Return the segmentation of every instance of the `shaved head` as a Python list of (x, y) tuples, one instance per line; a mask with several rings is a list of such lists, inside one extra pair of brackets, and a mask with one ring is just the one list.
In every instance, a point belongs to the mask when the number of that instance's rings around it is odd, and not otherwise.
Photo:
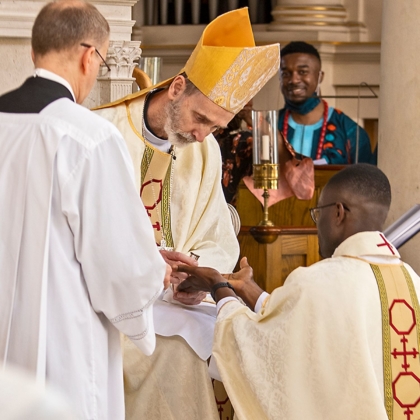
[(365, 231), (381, 231), (389, 211), (391, 200), (391, 190), (389, 180), (381, 170), (375, 166), (367, 164), (355, 164), (347, 167), (333, 176), (323, 189), (318, 202), (318, 206), (329, 206), (321, 209), (318, 222), (317, 222), (320, 253), (323, 257), (330, 257), (338, 246), (347, 238), (357, 233)]
[(367, 164), (351, 165), (334, 175), (327, 184), (325, 188), (340, 191), (345, 191), (361, 200), (365, 201), (389, 208), (391, 201), (391, 189), (389, 181), (385, 174), (381, 170), (375, 166)]

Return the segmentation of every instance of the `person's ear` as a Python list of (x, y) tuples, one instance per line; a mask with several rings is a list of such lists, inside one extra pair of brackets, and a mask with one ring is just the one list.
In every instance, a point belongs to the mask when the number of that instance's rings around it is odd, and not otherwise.
[(340, 225), (344, 223), (347, 215), (346, 216), (346, 212), (342, 203), (338, 202), (335, 207), (335, 217), (336, 225)]
[(172, 100), (180, 96), (184, 91), (186, 86), (186, 82), (185, 77), (181, 75), (177, 75), (174, 79), (170, 85), (168, 89), (168, 98)]
[(318, 76), (318, 81), (316, 89), (316, 93), (319, 97), (320, 93), (320, 86), (323, 80), (324, 76), (324, 72), (320, 70)]
[(81, 65), (82, 71), (84, 75), (88, 73), (88, 72), (92, 70), (92, 65), (94, 64), (95, 56), (96, 52), (94, 47), (93, 46), (89, 48), (84, 48), (84, 50), (80, 60), (81, 60)]

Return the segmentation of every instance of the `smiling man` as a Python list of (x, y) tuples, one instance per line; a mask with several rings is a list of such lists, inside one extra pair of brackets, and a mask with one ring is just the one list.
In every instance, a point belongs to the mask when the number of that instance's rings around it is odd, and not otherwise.
[[(300, 41), (288, 43), (281, 51), (281, 88), (285, 101), (285, 108), (280, 111), (279, 120), (279, 128), (297, 152), (312, 158), (319, 163), (330, 164), (347, 164), (356, 162), (356, 150), (357, 124), (347, 116), (339, 110), (328, 106), (327, 102), (319, 98), (319, 88), (325, 74), (321, 69), (321, 60), (318, 51), (311, 45)], [(365, 130), (359, 126), (359, 142), (358, 163), (362, 162), (376, 164), (376, 152), (372, 153), (369, 138)]]
[[(280, 68), (279, 44), (256, 47), (247, 9), (239, 9), (220, 16), (206, 27), (200, 40), (186, 64), (178, 75), (157, 85), (102, 107), (97, 112), (116, 125), (125, 139), (135, 166), (137, 186), (154, 228), (156, 244), (160, 245), (162, 255), (170, 265), (180, 262), (192, 265), (198, 264), (187, 255), (192, 252), (200, 257), (199, 262), (224, 272), (231, 271), (237, 262), (239, 247), (220, 183), (222, 166), (219, 146), (211, 133), (226, 125)], [(215, 320), (212, 316), (207, 326), (194, 318), (199, 308), (191, 309), (159, 301), (154, 311), (157, 336), (157, 349), (152, 357), (146, 357), (127, 341), (125, 347), (124, 366), (127, 418), (146, 419), (219, 419), (206, 361), (211, 352), (211, 338)], [(185, 304), (199, 304), (206, 294), (199, 292), (186, 299), (179, 298), (176, 289), (162, 297), (167, 301), (177, 300)], [(176, 273), (178, 282), (187, 276), (183, 273)], [(209, 345), (202, 351), (204, 341)]]

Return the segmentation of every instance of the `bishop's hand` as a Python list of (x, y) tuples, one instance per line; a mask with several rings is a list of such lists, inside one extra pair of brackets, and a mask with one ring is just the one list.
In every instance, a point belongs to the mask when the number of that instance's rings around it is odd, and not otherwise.
[(178, 301), (186, 305), (196, 305), (202, 302), (202, 300), (206, 297), (206, 293), (204, 292), (197, 291), (188, 295), (184, 293), (180, 295), (178, 292), (178, 285), (185, 280), (188, 276), (188, 274), (178, 271), (176, 271), (176, 267), (181, 264), (183, 264), (187, 266), (194, 267), (198, 265), (196, 259), (176, 251), (160, 250), (160, 252), (167, 264), (171, 266), (172, 270), (170, 281), (173, 289), (173, 298)]
[(172, 267), (168, 264), (166, 264), (166, 269), (165, 276), (163, 281), (164, 285), (164, 290), (165, 290), (170, 286), (171, 282), (170, 282), (172, 271)]

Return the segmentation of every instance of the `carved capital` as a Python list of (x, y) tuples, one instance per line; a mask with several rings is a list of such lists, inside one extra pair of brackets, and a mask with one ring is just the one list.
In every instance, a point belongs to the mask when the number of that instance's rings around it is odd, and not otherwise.
[[(129, 79), (133, 80), (132, 75), (133, 69), (138, 64), (134, 61), (139, 59), (142, 51), (140, 48), (140, 41), (110, 41), (110, 42), (106, 58), (107, 63), (112, 71), (98, 77), (98, 80), (114, 80)], [(103, 65), (103, 71), (106, 70)]]

